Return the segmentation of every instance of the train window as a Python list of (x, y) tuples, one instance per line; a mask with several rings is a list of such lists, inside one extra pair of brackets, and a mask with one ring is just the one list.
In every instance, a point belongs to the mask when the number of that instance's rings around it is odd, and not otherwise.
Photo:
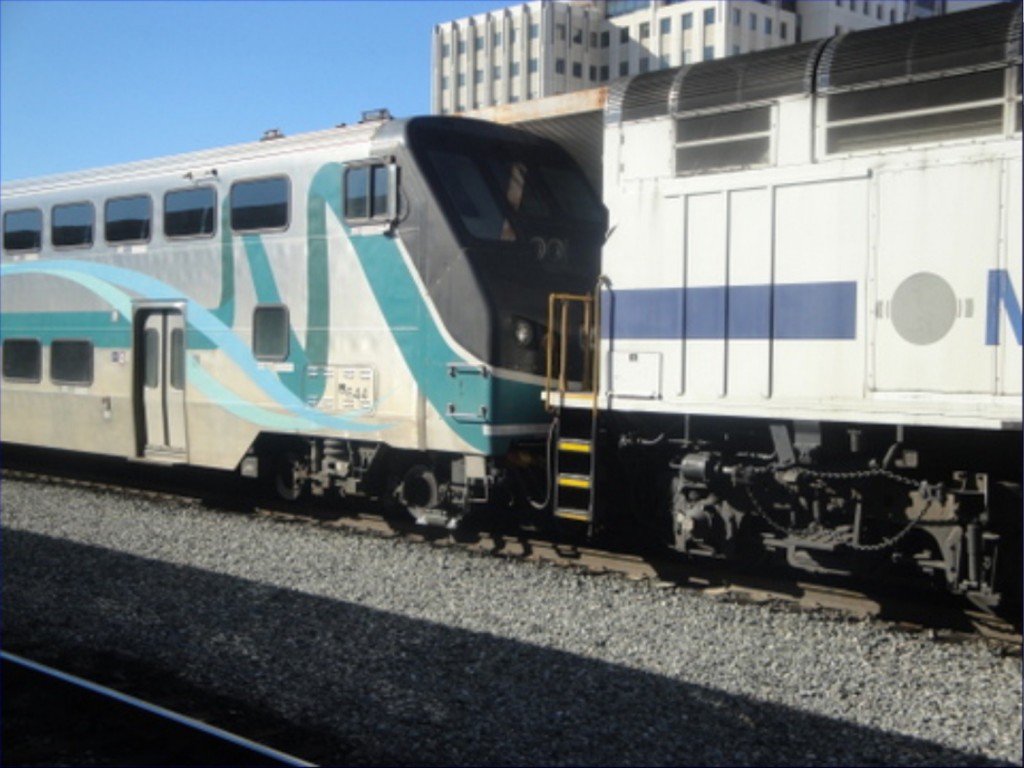
[(75, 203), (71, 204), (53, 206), (51, 217), (51, 241), (55, 247), (87, 247), (93, 244), (94, 219), (94, 209), (91, 203)]
[(35, 251), (41, 249), (42, 233), (42, 212), (38, 209), (26, 209), (5, 212), (3, 218), (3, 249), (10, 251)]
[(345, 218), (351, 220), (386, 220), (390, 216), (389, 207), (391, 179), (388, 166), (382, 165), (365, 165), (348, 168), (345, 173), (344, 184)]
[(104, 227), (106, 242), (148, 241), (150, 237), (152, 214), (152, 200), (147, 194), (108, 200), (105, 205)]
[(472, 237), (487, 240), (516, 240), (515, 236), (478, 163), (470, 156), (435, 148), (430, 151), (430, 158), (437, 176), (451, 200), (455, 210), (467, 231)]
[(211, 187), (194, 187), (167, 192), (164, 199), (164, 234), (169, 238), (212, 236), (215, 230), (216, 214), (216, 191)]
[(232, 186), (230, 194), (230, 213), (232, 230), (239, 231), (280, 230), (287, 228), (289, 220), (289, 181), (285, 176), (238, 182)]
[(765, 165), (770, 162), (772, 118), (772, 108), (768, 106), (758, 106), (752, 108), (707, 114), (685, 116), (676, 121), (676, 139), (677, 143), (676, 166), (677, 175), (711, 172), (735, 168)]
[(849, 152), (873, 148), (1002, 134), (1003, 128), (1005, 75), (1003, 70), (994, 69), (951, 77), (944, 77), (914, 82), (906, 82), (880, 87), (834, 93), (828, 96), (827, 107), (828, 124), (826, 146), (829, 153)]
[(42, 359), (41, 344), (37, 339), (21, 339), (11, 338), (3, 341), (2, 348), (2, 375), (4, 379), (37, 382), (41, 380)]
[(170, 362), (169, 381), (171, 388), (179, 390), (184, 389), (184, 363), (185, 359), (184, 350), (184, 333), (182, 328), (176, 328), (171, 331), (170, 338)]
[(144, 355), (143, 368), (144, 386), (151, 389), (158, 387), (160, 382), (160, 369), (161, 339), (159, 331), (153, 328), (145, 329), (143, 340), (143, 349)]
[(50, 379), (56, 383), (90, 386), (93, 381), (93, 343), (83, 340), (54, 340), (50, 347)]
[(253, 352), (258, 360), (285, 360), (289, 352), (289, 319), (287, 307), (281, 306), (259, 306), (254, 309), (253, 328)]

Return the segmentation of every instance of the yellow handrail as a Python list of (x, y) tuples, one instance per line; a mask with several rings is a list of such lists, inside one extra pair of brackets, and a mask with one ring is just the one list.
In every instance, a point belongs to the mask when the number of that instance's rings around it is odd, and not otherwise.
[[(588, 384), (593, 390), (595, 410), (597, 402), (597, 383), (595, 375), (595, 361), (598, 356), (592, 348), (597, 342), (595, 317), (599, 317), (599, 311), (594, 312), (594, 296), (556, 293), (549, 296), (546, 349), (545, 404), (548, 411), (553, 411), (552, 396), (556, 391), (561, 401), (568, 388), (568, 349), (570, 310), (571, 304), (578, 303), (582, 309), (582, 338), (586, 340), (583, 351), (583, 368), (581, 372), (581, 382), (585, 388)], [(557, 362), (555, 358), (555, 343), (556, 337), (559, 341)]]

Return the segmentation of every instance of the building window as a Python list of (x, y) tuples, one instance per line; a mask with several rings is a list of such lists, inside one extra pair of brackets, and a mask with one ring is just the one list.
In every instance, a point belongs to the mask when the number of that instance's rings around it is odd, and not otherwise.
[(557, 58), (555, 62), (555, 73), (564, 75), (566, 71), (566, 64), (565, 60), (561, 58)]
[(667, 54), (662, 54), (659, 58), (659, 69), (665, 69), (669, 68), (670, 64), (670, 56)]
[(474, 84), (480, 85), (483, 81), (483, 69), (476, 69), (474, 73)]
[(566, 25), (561, 23), (555, 25), (556, 37), (556, 41), (566, 41)]
[(345, 218), (349, 220), (386, 220), (389, 214), (390, 178), (387, 166), (378, 164), (349, 167), (345, 172), (344, 185)]
[(167, 192), (164, 199), (164, 235), (169, 238), (176, 238), (210, 236), (214, 233), (216, 220), (216, 191), (211, 187), (194, 187)]
[(253, 320), (253, 332), (252, 345), (254, 356), (259, 360), (281, 361), (287, 359), (289, 350), (289, 322), (287, 306), (257, 306), (254, 311)]
[(609, 80), (610, 72), (608, 65), (602, 65), (600, 68), (600, 81), (604, 82)]
[(644, 41), (650, 37), (650, 24), (647, 22), (642, 22), (639, 27), (639, 38)]
[(537, 39), (539, 36), (539, 26), (536, 22), (529, 25), (529, 39)]
[(757, 18), (756, 14), (751, 13), (749, 19), (749, 27), (751, 31), (757, 31)]
[(715, 24), (716, 18), (715, 13), (715, 9), (712, 7), (704, 10), (703, 15), (703, 22), (705, 26), (709, 26)]
[(50, 345), (50, 379), (55, 383), (71, 385), (88, 386), (93, 383), (93, 344), (86, 340), (55, 340)]
[(496, 65), (493, 67), (492, 76), (493, 80), (500, 80), (502, 75), (502, 69), (500, 65)]
[(442, 76), (441, 87), (442, 91), (447, 91), (450, 86), (450, 80), (449, 76), (445, 75), (446, 76)]
[(105, 238), (108, 242), (143, 241), (149, 240), (152, 220), (152, 202), (150, 197), (145, 195), (107, 200), (105, 207), (104, 225), (105, 229)]
[(703, 49), (703, 61), (709, 61), (714, 59), (715, 52), (713, 44), (710, 46), (705, 46)]
[(234, 231), (280, 230), (288, 227), (289, 215), (289, 183), (286, 177), (269, 178), (238, 182), (233, 185), (230, 192), (230, 216), (231, 226)]
[(626, 77), (629, 73), (629, 65), (628, 61), (623, 61), (619, 63), (619, 77)]
[(5, 212), (3, 216), (3, 249), (10, 251), (32, 251), (41, 249), (43, 220), (41, 209), (25, 209)]
[(591, 32), (589, 39), (590, 48), (598, 48), (598, 39), (597, 32)]
[(600, 39), (600, 48), (608, 48), (610, 44), (610, 32), (606, 30), (601, 32)]
[(457, 51), (458, 55), (462, 55), (466, 53), (466, 45), (465, 40), (459, 40), (457, 44)]
[(51, 242), (56, 247), (87, 247), (93, 243), (94, 218), (94, 210), (91, 203), (76, 203), (56, 206), (51, 211)]
[(443, 43), (442, 48), (442, 58), (449, 58), (451, 53), (451, 48), (450, 43)]
[(492, 35), (492, 47), (496, 48), (501, 46), (502, 42), (502, 36), (501, 32), (494, 32)]
[(788, 24), (784, 21), (780, 21), (779, 34), (781, 40), (788, 40)]
[(693, 23), (692, 13), (685, 13), (682, 17), (682, 28), (684, 31), (692, 29)]
[(573, 77), (580, 78), (582, 77), (582, 64), (578, 62), (574, 62), (572, 65), (572, 73)]
[(484, 36), (476, 36), (474, 43), (474, 49), (477, 53), (484, 50)]
[(4, 379), (9, 379), (30, 382), (39, 382), (41, 378), (41, 367), (42, 355), (40, 342), (35, 339), (22, 339), (10, 338), (4, 340), (2, 346), (2, 375)]
[(732, 21), (734, 26), (741, 26), (742, 11), (735, 7), (732, 11)]
[(534, 58), (530, 58), (528, 62), (528, 73), (534, 74), (538, 72), (539, 68), (538, 59)]
[(457, 85), (460, 87), (464, 87), (466, 83), (465, 78), (465, 72), (460, 72), (457, 76)]
[(767, 35), (771, 35), (773, 30), (772, 19), (768, 18), (764, 18), (764, 33)]
[(514, 77), (519, 76), (520, 72), (520, 63), (517, 61), (515, 61), (510, 64), (510, 77)]
[(619, 37), (620, 44), (627, 44), (629, 41), (629, 31), (627, 27), (620, 28)]
[(516, 28), (512, 28), (509, 32), (509, 45), (514, 45), (517, 40), (517, 32)]
[(648, 72), (650, 67), (650, 60), (648, 56), (641, 56), (639, 63), (639, 72), (642, 74)]
[(573, 32), (572, 39), (574, 44), (582, 44), (583, 40), (583, 33), (582, 29), (575, 29)]
[(692, 63), (693, 58), (692, 49), (684, 49), (683, 54), (683, 64), (688, 64)]
[(666, 35), (671, 33), (671, 24), (672, 20), (670, 16), (665, 18), (662, 18), (659, 22), (659, 31), (661, 35)]
[(589, 65), (589, 80), (592, 82), (596, 82), (597, 78), (597, 69), (596, 65)]

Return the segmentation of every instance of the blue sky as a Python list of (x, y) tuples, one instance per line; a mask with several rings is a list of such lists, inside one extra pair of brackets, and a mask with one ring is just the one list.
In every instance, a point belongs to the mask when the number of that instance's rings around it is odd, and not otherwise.
[(7, 181), (257, 140), (270, 127), (290, 135), (358, 121), (362, 111), (387, 106), (396, 117), (429, 111), (431, 29), (436, 23), (508, 6), (511, 0), (211, 0), (204, 2), (184, 0), (0, 0), (0, 178)]

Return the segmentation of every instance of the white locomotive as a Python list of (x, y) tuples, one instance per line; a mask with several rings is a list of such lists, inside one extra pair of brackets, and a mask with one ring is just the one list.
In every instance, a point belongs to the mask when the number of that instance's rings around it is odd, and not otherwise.
[[(600, 333), (599, 371), (575, 389), (553, 349), (550, 400), (559, 418), (556, 514), (601, 528), (640, 518), (681, 551), (751, 559), (773, 550), (784, 552), (791, 566), (845, 574), (891, 566), (923, 569), (982, 603), (997, 602), (996, 571), (1019, 572), (1022, 392), (1021, 5), (1007, 4), (637, 76), (609, 86), (604, 113), (603, 191), (612, 229), (603, 251), (599, 307), (588, 297), (555, 297), (552, 318), (562, 335)], [(587, 321), (576, 300), (601, 320)]]

